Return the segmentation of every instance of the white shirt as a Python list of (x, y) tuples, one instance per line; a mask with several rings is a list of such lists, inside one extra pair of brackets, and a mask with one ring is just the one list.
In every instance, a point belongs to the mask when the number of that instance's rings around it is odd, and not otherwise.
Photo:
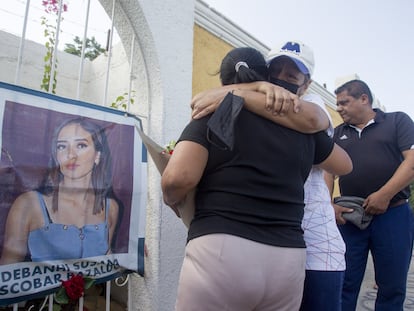
[[(306, 270), (333, 271), (344, 271), (346, 267), (344, 255), (345, 253), (345, 244), (338, 229), (336, 222), (334, 209), (331, 203), (331, 196), (324, 180), (323, 171), (321, 168), (314, 166), (311, 171), (305, 183), (304, 190), (304, 201), (305, 203), (304, 216), (302, 223), (302, 228), (304, 231), (304, 237), (307, 249)], [(333, 136), (333, 123), (321, 97), (316, 94), (305, 94), (302, 99), (319, 105), (326, 113), (330, 121), (330, 125), (327, 131), (328, 135)]]

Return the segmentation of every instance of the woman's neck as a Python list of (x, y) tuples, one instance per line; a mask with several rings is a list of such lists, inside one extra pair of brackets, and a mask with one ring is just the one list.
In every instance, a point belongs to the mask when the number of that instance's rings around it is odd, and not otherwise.
[(89, 178), (77, 179), (70, 179), (66, 178), (61, 181), (59, 185), (59, 192), (63, 192), (71, 194), (71, 193), (75, 195), (76, 194), (86, 193), (91, 191), (93, 187), (92, 184), (90, 176)]

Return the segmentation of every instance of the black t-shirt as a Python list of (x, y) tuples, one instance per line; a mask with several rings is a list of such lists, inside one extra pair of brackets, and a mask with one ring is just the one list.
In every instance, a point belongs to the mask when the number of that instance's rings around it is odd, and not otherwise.
[(186, 140), (202, 144), (209, 152), (208, 163), (197, 189), (195, 216), (190, 226), (188, 239), (212, 233), (225, 233), (235, 235), (266, 244), (287, 247), (305, 247), (301, 225), (304, 205), (303, 198), (303, 186), (313, 164), (317, 164), (325, 160), (332, 150), (333, 142), (324, 131), (310, 136), (281, 126), (242, 109), (235, 126), (235, 148), (231, 151), (222, 149), (219, 141), (211, 132), (207, 135), (207, 122), (209, 117), (192, 121), (184, 130), (179, 141)]
[[(359, 133), (355, 128), (344, 123), (335, 128), (334, 141), (347, 151), (353, 162), (353, 171), (349, 174), (340, 177), (339, 183), (341, 195), (359, 196), (365, 198), (372, 193), (378, 191), (393, 175), (403, 160), (402, 151), (411, 149), (414, 144), (414, 124), (408, 115), (402, 112), (385, 113), (378, 109), (373, 109), (376, 111), (375, 122), (367, 126)], [(407, 187), (395, 195), (391, 202), (392, 203), (402, 199), (408, 199), (411, 190)]]

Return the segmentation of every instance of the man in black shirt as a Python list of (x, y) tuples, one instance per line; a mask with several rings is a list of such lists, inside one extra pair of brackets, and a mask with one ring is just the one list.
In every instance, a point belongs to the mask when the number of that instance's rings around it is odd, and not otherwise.
[[(344, 122), (335, 129), (334, 141), (348, 152), (353, 162), (353, 172), (339, 178), (340, 192), (342, 196), (356, 196), (365, 198), (364, 206), (366, 212), (375, 216), (367, 229), (363, 230), (345, 221), (341, 213), (350, 211), (335, 204), (337, 222), (346, 245), (346, 270), (342, 298), (342, 311), (355, 311), (361, 283), (364, 276), (368, 253), (372, 253), (378, 290), (375, 311), (402, 311), (406, 290), (407, 275), (411, 258), (413, 241), (413, 215), (407, 200), (410, 194), (409, 185), (414, 179), (414, 123), (404, 112), (385, 113), (372, 107), (373, 98), (369, 87), (361, 80), (352, 80), (339, 87), (335, 92), (337, 96), (337, 109)], [(333, 184), (333, 176), (327, 176), (331, 187)]]

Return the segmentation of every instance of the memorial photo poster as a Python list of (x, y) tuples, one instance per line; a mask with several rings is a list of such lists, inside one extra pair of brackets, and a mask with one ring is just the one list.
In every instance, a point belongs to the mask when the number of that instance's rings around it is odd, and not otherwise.
[(114, 109), (69, 99), (0, 82), (0, 145), (1, 149), (0, 168), (0, 306), (28, 299), (56, 291), (70, 275), (80, 273), (86, 277), (94, 278), (97, 283), (112, 279), (124, 273), (135, 272), (144, 275), (144, 256), (145, 222), (147, 198), (147, 151), (137, 130), (141, 128), (141, 121), (136, 117)]

